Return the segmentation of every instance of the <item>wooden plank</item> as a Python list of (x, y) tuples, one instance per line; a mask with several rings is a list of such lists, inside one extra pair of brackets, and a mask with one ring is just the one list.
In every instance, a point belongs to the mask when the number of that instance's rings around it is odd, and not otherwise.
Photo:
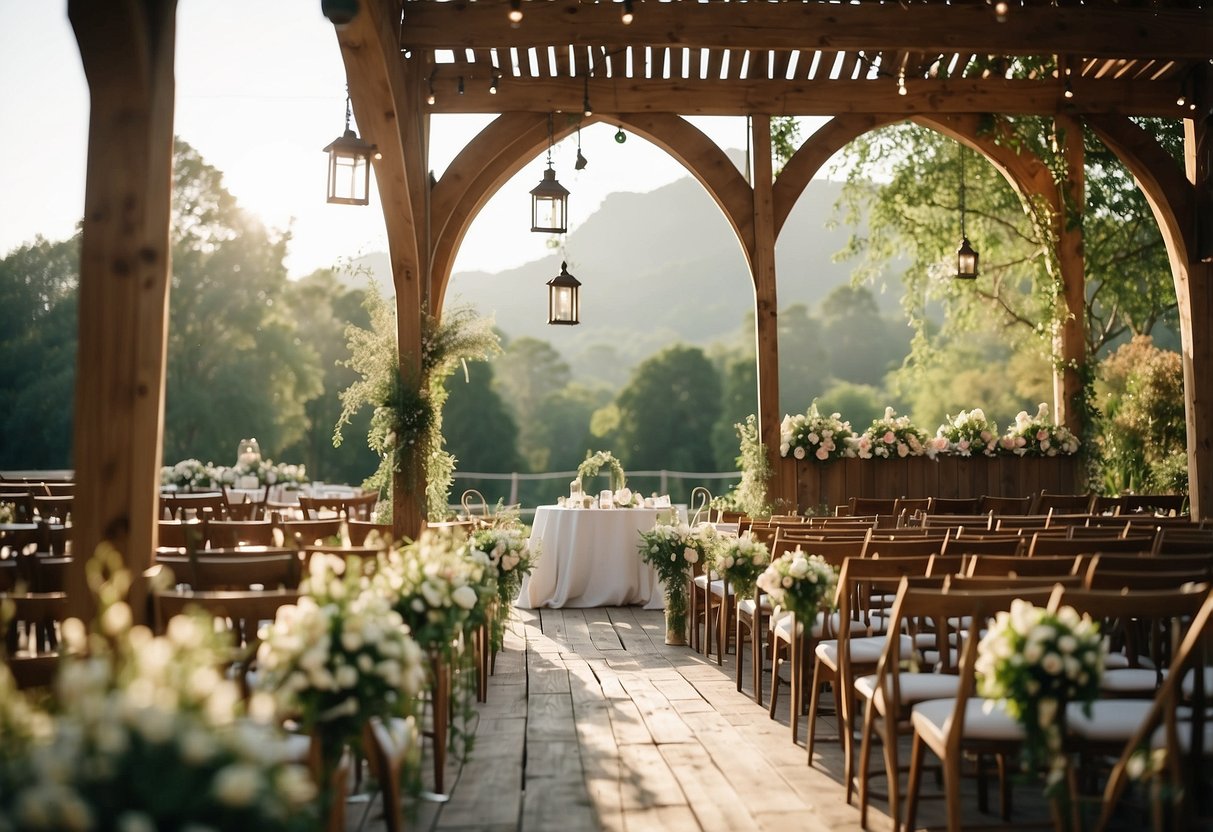
[(627, 812), (627, 832), (699, 832), (700, 828), (692, 810), (686, 806), (662, 806)]
[(528, 789), (524, 800), (521, 829), (538, 832), (598, 832), (599, 828), (589, 793), (583, 780), (579, 776), (576, 780), (551, 778), (535, 781)]
[[(737, 729), (731, 726), (718, 714), (691, 714), (682, 715), (718, 767), (729, 772), (729, 780), (740, 794), (761, 794), (768, 811), (797, 811), (806, 808), (806, 804), (797, 794), (781, 789), (772, 790), (768, 784), (778, 781), (779, 773), (759, 750), (749, 743)], [(756, 706), (750, 699), (751, 710)]]
[(542, 694), (528, 696), (528, 709), (527, 742), (571, 739), (576, 737), (576, 733), (571, 694)]
[(542, 694), (570, 694), (570, 684), (568, 671), (563, 668), (552, 668), (550, 669), (533, 669), (529, 671), (529, 691), (531, 695)]
[(583, 610), (589, 631), (591, 643), (599, 650), (618, 650), (622, 651), (624, 647), (615, 631), (608, 613), (605, 608), (592, 608)]
[[(564, 779), (575, 778), (580, 782), (582, 773), (582, 764), (578, 739), (545, 740), (541, 742), (527, 742), (525, 773), (528, 784), (533, 779)], [(541, 783), (537, 788), (545, 788), (547, 784)]]
[(670, 769), (657, 746), (650, 744), (626, 744), (619, 747), (622, 806), (626, 816), (632, 810), (644, 809), (660, 806), (687, 806), (687, 800), (677, 780)]
[(610, 707), (605, 702), (583, 703), (575, 701), (574, 708), (579, 745), (587, 792), (602, 828), (606, 830), (624, 830), (621, 797), (618, 750), (613, 734)]
[(617, 745), (622, 746), (633, 744), (652, 744), (653, 739), (649, 732), (637, 706), (630, 698), (610, 700), (610, 706), (611, 728)]
[(675, 679), (657, 679), (652, 682), (654, 688), (669, 700), (693, 700), (702, 698), (696, 689), (680, 675)]
[(680, 784), (690, 806), (704, 832), (727, 832), (753, 828), (755, 821), (745, 806), (745, 801), (729, 782), (728, 776), (713, 764), (702, 746), (697, 742), (662, 745), (660, 749), (663, 757)]
[(658, 744), (688, 742), (694, 738), (691, 730), (671, 706), (669, 700), (654, 688), (644, 689), (630, 689), (629, 692), (654, 742)]

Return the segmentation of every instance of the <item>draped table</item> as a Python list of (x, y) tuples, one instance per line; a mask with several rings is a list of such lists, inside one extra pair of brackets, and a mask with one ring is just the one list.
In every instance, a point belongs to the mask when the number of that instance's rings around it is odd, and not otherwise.
[(531, 550), (540, 552), (535, 570), (524, 579), (516, 606), (529, 609), (544, 607), (586, 607), (643, 604), (646, 609), (662, 609), (664, 605), (664, 588), (654, 569), (643, 561), (639, 554), (640, 534), (653, 528), (660, 513), (669, 513), (670, 509), (576, 509), (542, 505), (536, 511), (530, 541)]

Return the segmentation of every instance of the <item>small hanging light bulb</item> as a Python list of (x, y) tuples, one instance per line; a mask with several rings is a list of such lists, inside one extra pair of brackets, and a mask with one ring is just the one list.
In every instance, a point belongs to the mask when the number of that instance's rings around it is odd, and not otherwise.
[(518, 28), (523, 18), (523, 13), (521, 7), (521, 0), (510, 0), (510, 10), (508, 14), (508, 19), (512, 28)]
[(1002, 23), (1006, 22), (1009, 10), (1009, 4), (1004, 0), (997, 0), (994, 5), (995, 18), (998, 23)]
[(499, 76), (495, 70), (494, 72), (491, 81), (489, 90), (490, 94), (495, 95), (498, 93), (498, 84)]
[(464, 77), (460, 75), (458, 83), (458, 94), (462, 96), (465, 94)]
[(903, 69), (899, 74), (897, 82), (898, 88), (898, 95), (903, 96), (907, 95), (907, 90), (905, 80), (905, 74)]
[(633, 22), (634, 18), (633, 4), (632, 0), (623, 0), (623, 11), (621, 17), (622, 23), (625, 25), (629, 25)]

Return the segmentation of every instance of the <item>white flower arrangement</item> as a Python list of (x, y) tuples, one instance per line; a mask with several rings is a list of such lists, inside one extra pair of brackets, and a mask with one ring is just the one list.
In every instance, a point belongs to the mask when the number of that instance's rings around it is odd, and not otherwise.
[(757, 579), (770, 562), (770, 553), (766, 543), (753, 539), (748, 530), (736, 538), (722, 538), (714, 553), (714, 568), (728, 580), (739, 597), (753, 598)]
[(908, 416), (897, 416), (893, 407), (886, 407), (884, 416), (873, 421), (870, 427), (856, 442), (856, 455), (862, 458), (905, 458), (925, 455), (933, 459), (942, 446), (928, 439), (923, 431), (914, 425)]
[(936, 439), (944, 440), (946, 449), (949, 453), (964, 457), (980, 454), (990, 457), (997, 456), (999, 449), (999, 434), (997, 424), (986, 417), (982, 408), (975, 408), (969, 411), (961, 410), (955, 417), (948, 415), (948, 422), (938, 427)]
[(182, 489), (210, 488), (223, 485), (234, 486), (244, 477), (255, 477), (260, 486), (279, 484), (292, 489), (310, 481), (304, 464), (276, 463), (269, 459), (239, 462), (234, 466), (216, 466), (191, 458), (161, 468), (160, 480), (162, 486), (172, 486)]
[(854, 433), (849, 422), (843, 421), (840, 414), (836, 412), (826, 416), (818, 411), (817, 405), (814, 401), (805, 414), (786, 415), (781, 423), (780, 450), (781, 457), (791, 457), (801, 460), (811, 457), (821, 461), (842, 457), (852, 457), (857, 455), (853, 445)]
[(307, 730), (317, 729), (354, 740), (369, 718), (407, 714), (426, 681), (421, 650), (411, 636), (401, 615), (392, 608), (391, 600), (362, 575), (360, 560), (315, 553), (309, 563), (309, 576), (302, 582), (299, 603), (279, 608), (274, 623), (263, 629), (257, 659), (260, 670), (259, 687), (274, 694), (281, 714), (299, 716)]
[(577, 473), (583, 492), (585, 488), (586, 480), (599, 475), (600, 470), (605, 466), (609, 471), (609, 478), (612, 491), (624, 490), (626, 482), (626, 478), (621, 461), (608, 451), (599, 451), (592, 454), (588, 452), (585, 460), (578, 466)]
[(644, 500), (639, 492), (633, 492), (630, 488), (624, 487), (614, 492), (612, 496), (614, 506), (620, 508), (629, 508), (640, 507), (644, 505)]
[(1059, 455), (1071, 455), (1077, 452), (1080, 442), (1068, 428), (1051, 422), (1049, 418), (1049, 406), (1045, 403), (1039, 403), (1036, 416), (1029, 416), (1026, 411), (1021, 411), (1016, 415), (1015, 423), (1000, 440), (1001, 447), (1006, 451), (1019, 456), (1028, 456), (1051, 457)]
[(1048, 765), (1047, 789), (1051, 790), (1061, 784), (1065, 768), (1061, 719), (1069, 702), (1082, 702), (1086, 714), (1099, 694), (1100, 681), (1108, 648), (1106, 640), (1099, 635), (1099, 626), (1086, 615), (1081, 616), (1071, 607), (1064, 607), (1055, 613), (1021, 600), (1014, 600), (1009, 611), (1000, 611), (979, 644), (975, 670), (980, 695), (1001, 704), (1025, 729), (1024, 760), (1025, 770)]
[(641, 533), (639, 552), (643, 560), (654, 567), (665, 586), (667, 629), (682, 632), (685, 628), (688, 577), (694, 564), (700, 563), (711, 558), (713, 549), (719, 538), (714, 526), (705, 522), (692, 526), (684, 522), (671, 523), (657, 523), (651, 531)]
[(837, 576), (833, 568), (820, 556), (807, 554), (799, 548), (791, 552), (786, 552), (768, 565), (756, 581), (757, 588), (769, 595), (774, 606), (794, 613), (798, 621), (809, 625), (815, 618), (818, 612), (832, 607), (837, 583)]
[(170, 620), (162, 637), (131, 623), (131, 611), (114, 585), (128, 580), (112, 572), (101, 587), (99, 631), (90, 634), (78, 619), (68, 619), (61, 627), (62, 658), (57, 674), (53, 712), (18, 690), (7, 668), (0, 664), (0, 825), (7, 829), (254, 829), (281, 832), (314, 829), (316, 789), (306, 767), (288, 762), (292, 756), (274, 718), (273, 703), (264, 695), (254, 695), (245, 711), (237, 684), (219, 671), (230, 651), (214, 629), (211, 615), (181, 615)]
[(379, 556), (370, 584), (389, 599), (411, 629), (413, 636), (424, 649), (448, 655), (462, 633), (477, 626), (485, 619), (487, 606), (497, 594), (497, 569), (487, 553), (469, 544), (468, 540), (459, 530), (425, 530), (416, 541), (394, 546)]
[(478, 530), (470, 537), (470, 546), (486, 557), (495, 570), (496, 578), (498, 611), (493, 620), (492, 636), (494, 649), (501, 649), (504, 636), (504, 625), (509, 616), (513, 600), (519, 593), (523, 577), (534, 569), (535, 561), (530, 550), (526, 529), (522, 524), (515, 520), (491, 528)]
[(199, 460), (191, 458), (161, 468), (160, 481), (162, 486), (171, 486), (183, 489), (209, 487), (216, 481), (216, 471), (214, 466), (203, 463)]

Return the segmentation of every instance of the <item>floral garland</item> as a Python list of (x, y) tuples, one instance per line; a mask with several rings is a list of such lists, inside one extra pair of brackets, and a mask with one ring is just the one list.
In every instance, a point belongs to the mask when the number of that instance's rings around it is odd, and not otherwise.
[(976, 407), (970, 411), (961, 411), (954, 417), (949, 415), (947, 423), (939, 426), (936, 438), (947, 440), (946, 451), (959, 456), (968, 457), (977, 452), (989, 457), (997, 456), (999, 445), (999, 436), (997, 424), (986, 417), (982, 409)]
[(234, 466), (217, 466), (191, 458), (161, 468), (160, 479), (162, 486), (172, 486), (182, 489), (214, 488), (220, 486), (235, 486), (243, 477), (252, 476), (257, 478), (259, 486), (283, 485), (289, 488), (296, 488), (310, 480), (303, 464), (274, 463), (271, 459), (258, 460), (253, 462), (241, 462)]
[(1068, 428), (1049, 421), (1049, 406), (1045, 403), (1039, 403), (1036, 415), (1030, 418), (1026, 411), (1021, 411), (1016, 415), (1015, 423), (1001, 439), (1000, 443), (1004, 449), (1018, 456), (1029, 456), (1050, 457), (1060, 455), (1072, 455), (1078, 451), (1079, 441)]
[(1068, 606), (1053, 612), (1025, 601), (1014, 600), (1009, 611), (1001, 611), (979, 644), (975, 668), (980, 696), (999, 701), (1007, 712), (1024, 727), (1023, 765), (1026, 771), (1048, 765), (1046, 792), (1050, 793), (1062, 784), (1066, 762), (1062, 747), (1065, 711), (1068, 703), (1079, 702), (1089, 717), (1092, 703), (1098, 698), (1103, 667), (1108, 648), (1106, 640), (1100, 636), (1098, 624)]
[(724, 576), (734, 589), (738, 598), (754, 598), (757, 579), (765, 570), (770, 562), (770, 552), (765, 543), (753, 539), (748, 531), (735, 538), (722, 538), (713, 555), (713, 568)]
[(824, 559), (817, 555), (808, 555), (799, 548), (791, 552), (786, 552), (768, 566), (756, 580), (757, 588), (768, 594), (776, 608), (792, 611), (798, 622), (810, 627), (819, 610), (829, 610), (832, 606), (837, 583), (837, 576), (834, 570)]
[(665, 587), (665, 610), (668, 630), (683, 633), (686, 627), (688, 581), (692, 565), (709, 559), (717, 538), (715, 527), (704, 522), (693, 527), (686, 523), (673, 523), (658, 523), (650, 532), (642, 532), (639, 553), (644, 561), (654, 567)]
[(869, 428), (856, 442), (857, 456), (862, 459), (921, 456), (926, 455), (933, 459), (942, 445), (928, 439), (923, 431), (914, 425), (908, 416), (897, 416), (893, 407), (886, 407), (883, 417), (874, 420)]
[(799, 461), (811, 456), (820, 461), (826, 461), (833, 458), (856, 456), (853, 445), (854, 433), (849, 422), (843, 421), (840, 414), (836, 412), (826, 416), (820, 415), (815, 400), (804, 414), (786, 415), (781, 423), (780, 454), (785, 458), (790, 455)]
[(611, 490), (614, 492), (624, 490), (626, 483), (626, 479), (623, 467), (618, 459), (608, 451), (599, 451), (592, 454), (588, 452), (585, 460), (578, 466), (577, 473), (583, 489), (587, 480), (599, 475), (601, 468), (605, 466), (609, 469)]
[(176, 616), (168, 622), (165, 635), (155, 636), (145, 627), (132, 625), (131, 609), (123, 600), (130, 576), (120, 570), (121, 555), (104, 546), (87, 568), (101, 613), (91, 634), (77, 618), (63, 623), (54, 713), (18, 689), (6, 665), (0, 662), (0, 815), (12, 829), (251, 829), (286, 832), (314, 829), (316, 789), (305, 767), (284, 762), (292, 757), (283, 734), (275, 725), (272, 703), (256, 693), (244, 711), (238, 685), (219, 671), (229, 653), (209, 614)]

